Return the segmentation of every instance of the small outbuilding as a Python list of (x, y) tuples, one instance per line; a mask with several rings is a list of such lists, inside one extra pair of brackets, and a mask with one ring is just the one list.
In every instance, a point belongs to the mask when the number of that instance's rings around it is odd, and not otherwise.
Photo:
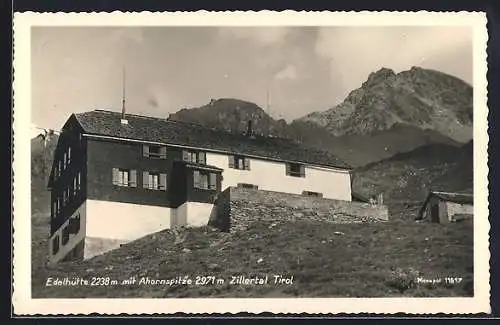
[(469, 219), (473, 217), (473, 195), (468, 193), (455, 193), (449, 192), (431, 191), (428, 196), (419, 212), (418, 219), (421, 220), (427, 220), (431, 222), (444, 223), (455, 222), (460, 221), (465, 219)]

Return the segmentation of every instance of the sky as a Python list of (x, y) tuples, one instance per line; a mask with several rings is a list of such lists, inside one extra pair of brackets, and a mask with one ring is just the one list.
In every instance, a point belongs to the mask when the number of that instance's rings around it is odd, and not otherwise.
[(206, 104), (213, 98), (236, 98), (253, 102), (266, 109), (268, 102), (272, 117), (290, 121), (314, 111), (324, 111), (342, 102), (349, 92), (361, 86), (370, 73), (384, 67), (392, 69), (397, 73), (416, 66), (438, 70), (458, 77), (472, 85), (472, 29), (465, 27), (340, 27), (223, 27), (33, 27), (31, 44), (32, 98), (32, 123), (38, 127), (59, 129), (72, 113), (101, 109), (120, 111), (124, 79), (127, 113), (164, 117), (183, 108), (197, 107)]

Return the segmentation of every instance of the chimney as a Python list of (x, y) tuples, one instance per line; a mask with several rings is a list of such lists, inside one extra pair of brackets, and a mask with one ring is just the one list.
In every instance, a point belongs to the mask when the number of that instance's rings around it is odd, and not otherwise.
[(377, 199), (377, 204), (379, 205), (383, 205), (383, 193), (379, 193)]
[(247, 130), (246, 135), (250, 137), (253, 136), (252, 124), (252, 120), (248, 120), (247, 125)]

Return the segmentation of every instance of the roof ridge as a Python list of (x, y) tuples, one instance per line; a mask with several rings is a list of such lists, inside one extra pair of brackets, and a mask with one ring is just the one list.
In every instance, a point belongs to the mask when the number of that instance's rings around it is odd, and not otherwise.
[(463, 195), (468, 195), (473, 196), (473, 194), (472, 193), (468, 193), (454, 192), (438, 191), (432, 191), (432, 193), (439, 194), (449, 194), (456, 195), (454, 194)]
[[(176, 120), (168, 118), (155, 117), (151, 116), (137, 114), (127, 113), (125, 115), (142, 118), (167, 122), (185, 125), (200, 127), (204, 129), (233, 136), (238, 135), (244, 135), (245, 131), (237, 132), (231, 132), (213, 127), (206, 126), (200, 123), (187, 121)], [(262, 137), (273, 139), (283, 140), (294, 143), (294, 144), (298, 144), (296, 140), (285, 137), (275, 135), (269, 136), (271, 135), (265, 135)], [(93, 112), (99, 112), (117, 115), (121, 115), (121, 112), (114, 111), (102, 109), (94, 109)], [(92, 111), (84, 112), (78, 114), (87, 113)]]

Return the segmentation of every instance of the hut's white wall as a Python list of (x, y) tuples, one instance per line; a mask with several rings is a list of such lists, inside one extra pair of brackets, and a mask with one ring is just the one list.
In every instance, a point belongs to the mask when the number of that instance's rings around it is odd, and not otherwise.
[(449, 221), (455, 221), (455, 215), (459, 214), (464, 215), (469, 215), (472, 217), (474, 213), (474, 210), (473, 205), (469, 204), (463, 204), (451, 202), (446, 202), (447, 208), (447, 217)]
[(242, 170), (229, 168), (228, 159), (229, 155), (214, 153), (207, 153), (206, 158), (208, 164), (224, 169), (223, 173), (222, 190), (232, 186), (237, 186), (238, 183), (245, 183), (257, 185), (262, 190), (272, 191), (295, 194), (300, 194), (304, 191), (309, 191), (322, 193), (325, 198), (347, 201), (351, 201), (351, 184), (349, 171), (341, 169), (328, 168), (308, 166), (305, 167), (305, 177), (296, 177), (286, 175), (286, 164), (283, 162), (279, 162), (250, 158), (250, 170)]

